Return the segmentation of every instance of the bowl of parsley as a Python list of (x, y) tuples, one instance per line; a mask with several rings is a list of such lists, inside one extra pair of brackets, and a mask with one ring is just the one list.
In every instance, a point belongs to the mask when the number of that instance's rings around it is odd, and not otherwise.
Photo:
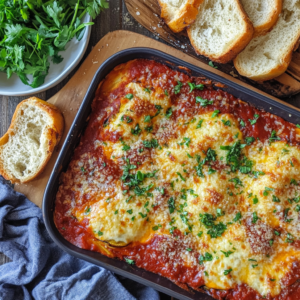
[(0, 0), (0, 94), (11, 96), (26, 96), (47, 90), (62, 81), (76, 66), (82, 58), (87, 48), (93, 23), (91, 19), (96, 17), (103, 9), (108, 7), (108, 3), (103, 0), (77, 0), (35, 1), (31, 0), (25, 1), (18, 0), (14, 1), (4, 1)]

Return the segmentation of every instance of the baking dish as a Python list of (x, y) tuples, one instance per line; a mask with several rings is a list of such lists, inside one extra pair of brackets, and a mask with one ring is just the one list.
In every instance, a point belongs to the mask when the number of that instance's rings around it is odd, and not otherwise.
[(153, 287), (163, 292), (181, 299), (211, 299), (209, 296), (195, 292), (193, 294), (183, 290), (168, 280), (160, 276), (129, 265), (123, 262), (105, 257), (101, 254), (81, 249), (69, 243), (60, 235), (55, 226), (53, 220), (53, 214), (54, 202), (57, 190), (60, 173), (65, 170), (68, 165), (73, 152), (79, 141), (80, 134), (85, 128), (90, 111), (90, 106), (94, 98), (95, 92), (100, 81), (116, 66), (120, 64), (136, 58), (144, 58), (158, 61), (182, 72), (187, 72), (193, 76), (204, 76), (216, 82), (223, 83), (222, 87), (218, 86), (236, 97), (245, 101), (260, 109), (271, 112), (293, 123), (300, 123), (300, 113), (296, 110), (281, 103), (259, 94), (210, 72), (191, 65), (183, 61), (177, 59), (171, 56), (155, 50), (144, 48), (133, 48), (116, 54), (104, 62), (95, 75), (69, 132), (47, 185), (44, 197), (43, 205), (43, 209), (46, 226), (51, 236), (59, 246), (71, 254), (111, 270), (117, 273), (145, 284)]

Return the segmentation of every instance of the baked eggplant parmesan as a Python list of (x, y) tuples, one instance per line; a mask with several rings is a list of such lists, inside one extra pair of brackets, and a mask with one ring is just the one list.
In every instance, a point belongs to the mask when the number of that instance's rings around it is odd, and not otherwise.
[(300, 193), (300, 126), (292, 124), (273, 114), (257, 109), (214, 86), (210, 80), (193, 77), (152, 60), (137, 59), (118, 66), (100, 83), (96, 93), (88, 123), (66, 171), (61, 176), (55, 204), (54, 219), (56, 226), (65, 239), (78, 247), (99, 252), (110, 257), (120, 259), (168, 278), (184, 289), (193, 289), (206, 292), (217, 299), (247, 300), (252, 299), (300, 299)]

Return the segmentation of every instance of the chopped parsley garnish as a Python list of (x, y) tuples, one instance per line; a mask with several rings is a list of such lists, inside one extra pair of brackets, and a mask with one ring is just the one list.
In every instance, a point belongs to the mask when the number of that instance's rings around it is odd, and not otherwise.
[(232, 272), (232, 268), (225, 270), (224, 271), (224, 275), (228, 275)]
[(297, 181), (295, 179), (291, 179), (290, 184), (293, 185), (291, 184), (295, 185), (298, 185)]
[(144, 147), (149, 148), (157, 148), (159, 145), (157, 139), (152, 139), (149, 141), (147, 140), (143, 141), (143, 143)]
[(132, 128), (131, 131), (131, 133), (134, 135), (139, 135), (142, 131), (138, 123), (135, 127), (136, 128)]
[(256, 195), (253, 199), (253, 204), (257, 204), (259, 201)]
[(122, 138), (118, 139), (120, 140), (123, 146), (122, 149), (123, 151), (127, 151), (131, 149), (130, 146), (125, 143)]
[(181, 87), (184, 85), (179, 81), (177, 81), (177, 84), (174, 88), (174, 94), (176, 94), (180, 93)]
[(253, 137), (247, 137), (246, 136), (245, 141), (247, 145), (251, 145), (251, 142), (252, 144), (255, 140), (255, 138)]
[(161, 227), (163, 226), (161, 224), (157, 224), (159, 225), (152, 227), (152, 230), (156, 231)]
[(297, 205), (295, 208), (296, 213), (297, 212), (300, 212), (300, 205)]
[(288, 233), (287, 232), (287, 236), (285, 242), (288, 243), (293, 243), (294, 242), (294, 238), (292, 234)]
[(174, 235), (172, 234), (174, 234), (174, 230), (178, 228), (174, 226), (173, 226), (169, 229), (170, 234)]
[(210, 100), (210, 101), (206, 99), (201, 98), (203, 97), (197, 96), (196, 99), (196, 103), (198, 103), (203, 107), (207, 107), (205, 106), (213, 104), (213, 100)]
[(190, 88), (190, 93), (195, 89), (203, 90), (204, 86), (203, 84), (199, 84), (197, 85), (194, 83), (192, 83), (188, 82), (188, 84)]
[(259, 217), (257, 216), (257, 212), (253, 212), (252, 219), (252, 223), (254, 224), (258, 221)]
[(213, 118), (217, 116), (220, 112), (220, 110), (215, 110), (212, 114), (211, 118), (212, 117)]
[(274, 240), (272, 239), (268, 241), (270, 242), (269, 243), (270, 247), (272, 247), (274, 243)]
[(146, 132), (151, 133), (153, 129), (153, 126), (148, 126), (144, 128)]
[(216, 69), (219, 67), (215, 66), (214, 65), (212, 61), (209, 61), (208, 65)]
[(131, 259), (127, 258), (124, 258), (127, 263), (131, 265), (134, 265), (135, 263), (135, 261)]
[(285, 222), (291, 223), (290, 222), (294, 219), (288, 219), (288, 214), (290, 210), (290, 208), (286, 208), (284, 211), (284, 218)]
[(189, 158), (193, 158), (188, 152), (186, 153)]
[(117, 209), (114, 213), (114, 214), (118, 214), (118, 210)]
[(201, 237), (203, 235), (203, 231), (201, 231), (196, 235), (199, 237)]
[(253, 259), (248, 259), (248, 261), (255, 262), (257, 262), (257, 260)]
[(229, 257), (231, 253), (232, 254), (235, 253), (231, 251), (227, 251), (227, 252), (221, 250), (221, 252), (226, 256), (224, 257)]
[(144, 88), (144, 91), (148, 93), (151, 93), (151, 90), (148, 88)]
[(131, 209), (129, 210), (127, 210), (128, 215), (129, 214), (132, 214), (133, 212), (133, 210)]
[(222, 235), (225, 231), (227, 228), (227, 227), (224, 223), (220, 222), (216, 224), (215, 222), (217, 218), (210, 214), (206, 213), (204, 214), (200, 214), (200, 222), (208, 229), (207, 234), (208, 234), (212, 237), (210, 238), (216, 238), (222, 236)]
[(276, 131), (274, 129), (271, 134), (271, 137), (269, 138), (270, 144), (272, 142), (281, 140), (279, 136), (278, 138)]
[(149, 123), (151, 121), (151, 117), (152, 116), (149, 115), (145, 116), (144, 121), (145, 123)]
[(132, 223), (135, 219), (135, 216), (134, 215), (131, 219)]
[(249, 119), (248, 119), (251, 125), (252, 125), (256, 124), (257, 120), (258, 120), (259, 116), (258, 114), (254, 114), (254, 119), (253, 120)]
[(272, 201), (275, 202), (279, 203), (280, 201), (280, 199), (274, 195), (272, 195)]
[(166, 96), (169, 96), (168, 90), (165, 90), (164, 93)]
[(238, 188), (239, 186), (243, 187), (243, 184), (241, 180), (237, 177), (230, 179), (229, 182), (233, 182), (235, 184), (235, 188)]
[(182, 146), (184, 145), (188, 147), (190, 146), (191, 139), (187, 137), (184, 137), (183, 140), (184, 141), (178, 144)]
[(139, 214), (142, 218), (146, 218), (147, 216), (147, 214), (143, 214), (142, 212), (139, 212)]
[(185, 182), (186, 180), (182, 175), (180, 172), (176, 172), (176, 173), (180, 178), (181, 180)]
[(280, 236), (280, 232), (279, 232), (275, 230), (274, 233), (275, 235)]
[(207, 271), (204, 271), (205, 276), (208, 277), (209, 277), (209, 275)]
[(197, 124), (196, 129), (197, 129), (201, 128), (202, 124), (204, 120), (205, 119), (203, 119), (199, 120), (199, 122)]
[(213, 169), (210, 167), (209, 166), (208, 175), (210, 175), (217, 172), (217, 171)]
[(83, 173), (85, 172), (85, 171), (84, 167), (82, 167), (80, 168)]
[(271, 191), (275, 191), (274, 190), (273, 188), (265, 187), (265, 189), (263, 193), (264, 196), (268, 196), (269, 193), (267, 192)]
[(126, 95), (125, 98), (129, 99), (129, 100), (133, 99), (134, 95), (133, 97), (133, 94), (130, 93)]
[(261, 171), (252, 171), (252, 174), (255, 176), (253, 177), (257, 179), (259, 175), (265, 175), (265, 173)]
[(252, 264), (252, 268), (255, 268), (259, 265), (257, 264), (253, 265)]
[(128, 116), (123, 115), (121, 118), (122, 123), (123, 122), (126, 121), (127, 124), (128, 122), (128, 124), (134, 121), (133, 120), (133, 119)]
[(230, 120), (224, 121), (226, 120), (221, 119), (223, 120), (221, 120), (224, 125), (227, 126), (231, 127), (231, 123)]
[(186, 251), (191, 252), (193, 250), (190, 248), (186, 248)]
[(103, 232), (99, 231), (97, 233), (98, 236), (102, 236), (103, 234)]
[(87, 207), (84, 213), (86, 215), (88, 215), (90, 213), (91, 209), (90, 207)]
[(248, 160), (245, 156), (241, 158), (241, 149), (245, 147), (247, 145), (243, 144), (243, 145), (238, 141), (231, 146), (220, 146), (220, 149), (228, 151), (226, 157), (226, 162), (230, 167), (232, 172), (239, 170), (241, 173), (246, 174), (250, 173), (252, 169), (253, 163), (252, 161)]
[(233, 220), (234, 222), (238, 222), (242, 217), (242, 216), (241, 212), (238, 212)]
[(241, 127), (245, 127), (245, 123), (242, 119), (240, 122)]
[(212, 261), (213, 259), (213, 255), (207, 252), (203, 255), (200, 255), (199, 258), (199, 264), (201, 265), (206, 261)]
[(220, 217), (225, 215), (225, 213), (221, 210), (223, 209), (218, 208), (216, 209), (217, 213), (217, 217)]
[(172, 197), (170, 197), (168, 201), (168, 206), (170, 214), (172, 214), (175, 210), (175, 199)]
[(169, 118), (172, 116), (172, 109), (170, 108), (168, 108), (165, 115), (168, 119)]

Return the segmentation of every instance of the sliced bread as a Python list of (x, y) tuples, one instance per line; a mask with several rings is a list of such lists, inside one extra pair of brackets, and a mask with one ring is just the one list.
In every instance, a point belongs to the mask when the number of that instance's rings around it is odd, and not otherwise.
[(170, 28), (174, 32), (176, 33), (181, 31), (192, 23), (193, 23), (197, 16), (198, 12), (199, 5), (204, 1), (202, 0), (158, 0), (159, 4), (161, 8), (161, 17)]
[(282, 10), (282, 0), (240, 0), (245, 10), (253, 24), (255, 32), (254, 31), (254, 36), (264, 35), (265, 34), (272, 29), (272, 28), (276, 23)]
[(255, 37), (249, 44), (244, 51), (239, 54), (234, 61), (234, 64), (238, 72), (242, 75), (255, 80), (263, 81), (275, 78), (285, 72), (291, 60), (293, 51), (297, 47), (300, 36), (300, 0), (284, 0), (283, 4), (283, 8), (278, 21), (272, 31), (263, 36)]
[(21, 102), (17, 107), (13, 116), (11, 124), (7, 132), (0, 140), (0, 173), (5, 179), (9, 180), (13, 183), (25, 183), (33, 179), (41, 173), (49, 160), (55, 147), (58, 143), (63, 133), (64, 121), (63, 117), (60, 111), (53, 105), (37, 98), (33, 97)]
[(195, 21), (188, 29), (188, 34), (191, 42), (196, 52), (201, 55), (205, 55), (215, 62), (226, 63), (233, 59), (239, 52), (243, 50), (250, 41), (252, 39), (254, 30), (251, 22), (244, 10), (242, 6), (238, 0), (204, 0), (204, 2), (200, 5), (199, 12)]

